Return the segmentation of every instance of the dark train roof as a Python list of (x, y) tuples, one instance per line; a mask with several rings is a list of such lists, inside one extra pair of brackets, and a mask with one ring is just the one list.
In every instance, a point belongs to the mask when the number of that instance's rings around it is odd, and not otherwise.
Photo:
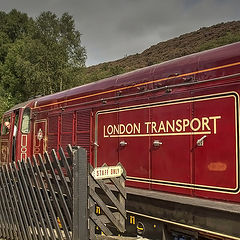
[(21, 103), (18, 104), (14, 106), (5, 113), (8, 113), (21, 108), (25, 108), (27, 106), (32, 105), (30, 104), (34, 101), (32, 100), (28, 100), (28, 101)]

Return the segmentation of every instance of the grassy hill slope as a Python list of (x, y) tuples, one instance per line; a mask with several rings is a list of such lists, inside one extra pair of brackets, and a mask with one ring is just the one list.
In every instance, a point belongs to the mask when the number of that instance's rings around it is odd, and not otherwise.
[(181, 36), (162, 42), (152, 46), (141, 53), (128, 56), (118, 60), (109, 62), (102, 63), (97, 65), (86, 68), (81, 78), (80, 84), (83, 84), (119, 74), (155, 64), (186, 55), (217, 47), (235, 42), (240, 41), (240, 21), (234, 21), (232, 22), (222, 23), (209, 27), (205, 27), (193, 32), (181, 35)]

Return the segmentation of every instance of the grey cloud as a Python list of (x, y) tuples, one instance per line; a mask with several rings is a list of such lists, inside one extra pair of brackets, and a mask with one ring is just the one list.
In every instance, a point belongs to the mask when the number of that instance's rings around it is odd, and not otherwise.
[(91, 65), (120, 58), (137, 52), (141, 52), (152, 45), (164, 40), (189, 32), (199, 29), (201, 27), (208, 26), (222, 22), (234, 20), (239, 20), (240, 0), (136, 0), (43, 0), (39, 1), (27, 0), (10, 0), (2, 1), (1, 0), (0, 10), (8, 11), (14, 8), (26, 13), (30, 16), (37, 16), (43, 11), (51, 11), (60, 15), (64, 12), (69, 12), (74, 18), (76, 26), (82, 34), (82, 44), (86, 47), (88, 56), (87, 64)]

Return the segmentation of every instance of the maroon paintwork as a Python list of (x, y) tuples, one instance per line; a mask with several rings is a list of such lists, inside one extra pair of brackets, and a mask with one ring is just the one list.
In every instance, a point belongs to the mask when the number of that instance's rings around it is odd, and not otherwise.
[[(50, 95), (37, 99), (37, 106), (39, 107), (53, 103), (69, 100), (68, 104), (72, 104), (75, 98), (79, 98), (85, 96), (100, 93), (98, 97), (92, 96), (91, 100), (105, 97), (115, 94), (104, 93), (107, 91), (116, 90), (126, 87), (130, 87), (134, 88), (134, 86), (142, 83), (146, 86), (151, 89), (153, 80), (160, 80), (154, 83), (156, 85), (163, 85), (161, 86), (172, 84), (182, 83), (184, 77), (177, 78), (171, 76), (191, 73), (186, 78), (192, 78), (198, 80), (196, 81), (204, 80), (227, 75), (239, 72), (239, 65), (215, 70), (197, 73), (199, 71), (238, 62), (239, 60), (239, 47), (240, 43), (236, 43), (219, 48), (190, 55), (189, 56), (176, 59), (156, 65), (148, 67), (128, 73), (102, 80), (78, 87), (58, 93)], [(172, 77), (172, 78), (163, 82), (162, 79), (168, 78)], [(128, 92), (131, 90), (127, 89), (126, 90), (122, 90), (122, 92)], [(90, 100), (82, 100), (81, 102)]]
[[(126, 169), (128, 177), (128, 186), (222, 200), (240, 202), (239, 183), (239, 118), (240, 68), (240, 42), (230, 45), (184, 57), (92, 83), (51, 95), (38, 98), (27, 103), (32, 109), (32, 124), (28, 139), (32, 139), (28, 144), (28, 156), (62, 145), (64, 147), (68, 143), (84, 146), (88, 151), (88, 159), (96, 166), (100, 166), (104, 163), (115, 165), (120, 161)], [(39, 132), (44, 135), (37, 139)], [(202, 139), (201, 146), (197, 142)]]

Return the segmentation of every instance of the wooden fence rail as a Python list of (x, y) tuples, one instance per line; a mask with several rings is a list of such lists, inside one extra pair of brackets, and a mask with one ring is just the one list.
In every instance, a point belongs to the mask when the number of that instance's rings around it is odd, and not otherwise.
[[(58, 158), (55, 150), (51, 150), (51, 158), (46, 152), (43, 157), (39, 155), (29, 158), (25, 161), (18, 161), (0, 167), (0, 237), (6, 239), (13, 239), (32, 240), (39, 239), (43, 240), (47, 239), (72, 239), (72, 210), (72, 171), (68, 163), (73, 162), (72, 154), (66, 157), (61, 147), (59, 153), (60, 158)], [(68, 146), (68, 153), (72, 152), (71, 146)], [(64, 174), (62, 166), (64, 166)], [(72, 160), (68, 162), (67, 159)]]
[[(103, 179), (95, 179), (93, 175), (93, 167), (87, 163), (84, 159), (86, 159), (86, 151), (79, 147), (74, 154), (78, 160), (74, 165), (74, 169), (73, 185), (74, 193), (77, 193), (74, 198), (73, 204), (74, 208), (73, 219), (74, 223), (80, 223), (75, 225), (74, 224), (73, 239), (76, 240), (83, 240), (87, 239), (94, 240), (96, 239), (95, 232), (96, 226), (106, 235), (112, 236), (113, 234), (110, 228), (114, 227), (120, 233), (125, 232), (126, 208), (125, 210), (126, 197), (125, 182), (126, 178), (126, 174), (125, 170), (120, 163), (117, 165), (122, 167), (122, 176)], [(101, 209), (102, 214), (96, 214), (96, 208)], [(101, 167), (107, 167), (106, 164)], [(109, 183), (110, 180), (111, 186)]]
[[(125, 204), (126, 200), (126, 192), (125, 187), (126, 173), (123, 169), (123, 174), (117, 178), (108, 178), (103, 180), (101, 179), (95, 179), (92, 174), (93, 170), (94, 170), (92, 166), (90, 166), (89, 183), (89, 202), (90, 212), (89, 216), (90, 222), (90, 240), (95, 239), (95, 231), (96, 225), (106, 236), (111, 236), (113, 235), (112, 231), (108, 228), (106, 224), (112, 223), (110, 224), (115, 227), (119, 233), (123, 233), (126, 231), (125, 226), (125, 222), (127, 217), (126, 214)], [(96, 204), (98, 208), (99, 207), (104, 214), (95, 215)], [(107, 201), (105, 200), (106, 198), (101, 198), (101, 196), (107, 196)], [(108, 167), (105, 163), (102, 167)], [(101, 190), (101, 195), (97, 193)], [(119, 162), (118, 166), (120, 166), (123, 168)], [(111, 185), (108, 184), (110, 179)], [(108, 204), (110, 204), (111, 208), (108, 207)], [(113, 213), (111, 209), (115, 209)]]
[[(111, 222), (117, 228), (119, 232), (124, 232), (126, 215), (125, 206), (126, 193), (124, 188), (125, 184), (125, 180), (124, 175), (118, 178), (111, 179), (112, 186), (115, 186), (115, 195), (104, 181), (95, 180), (91, 173), (93, 169), (88, 163), (86, 151), (82, 148), (68, 146), (66, 155), (61, 147), (59, 152), (52, 150), (50, 154), (46, 153), (42, 156), (40, 154), (26, 160), (14, 162), (7, 165), (0, 166), (0, 238), (4, 239), (37, 240), (66, 240), (82, 240), (95, 239), (95, 226), (97, 226), (106, 234), (112, 235), (112, 233), (107, 227), (106, 223)], [(117, 209), (114, 213), (109, 209), (99, 195), (94, 191), (98, 188), (103, 189), (106, 196), (111, 199)], [(105, 215), (97, 216), (93, 210), (96, 205), (100, 206)]]

